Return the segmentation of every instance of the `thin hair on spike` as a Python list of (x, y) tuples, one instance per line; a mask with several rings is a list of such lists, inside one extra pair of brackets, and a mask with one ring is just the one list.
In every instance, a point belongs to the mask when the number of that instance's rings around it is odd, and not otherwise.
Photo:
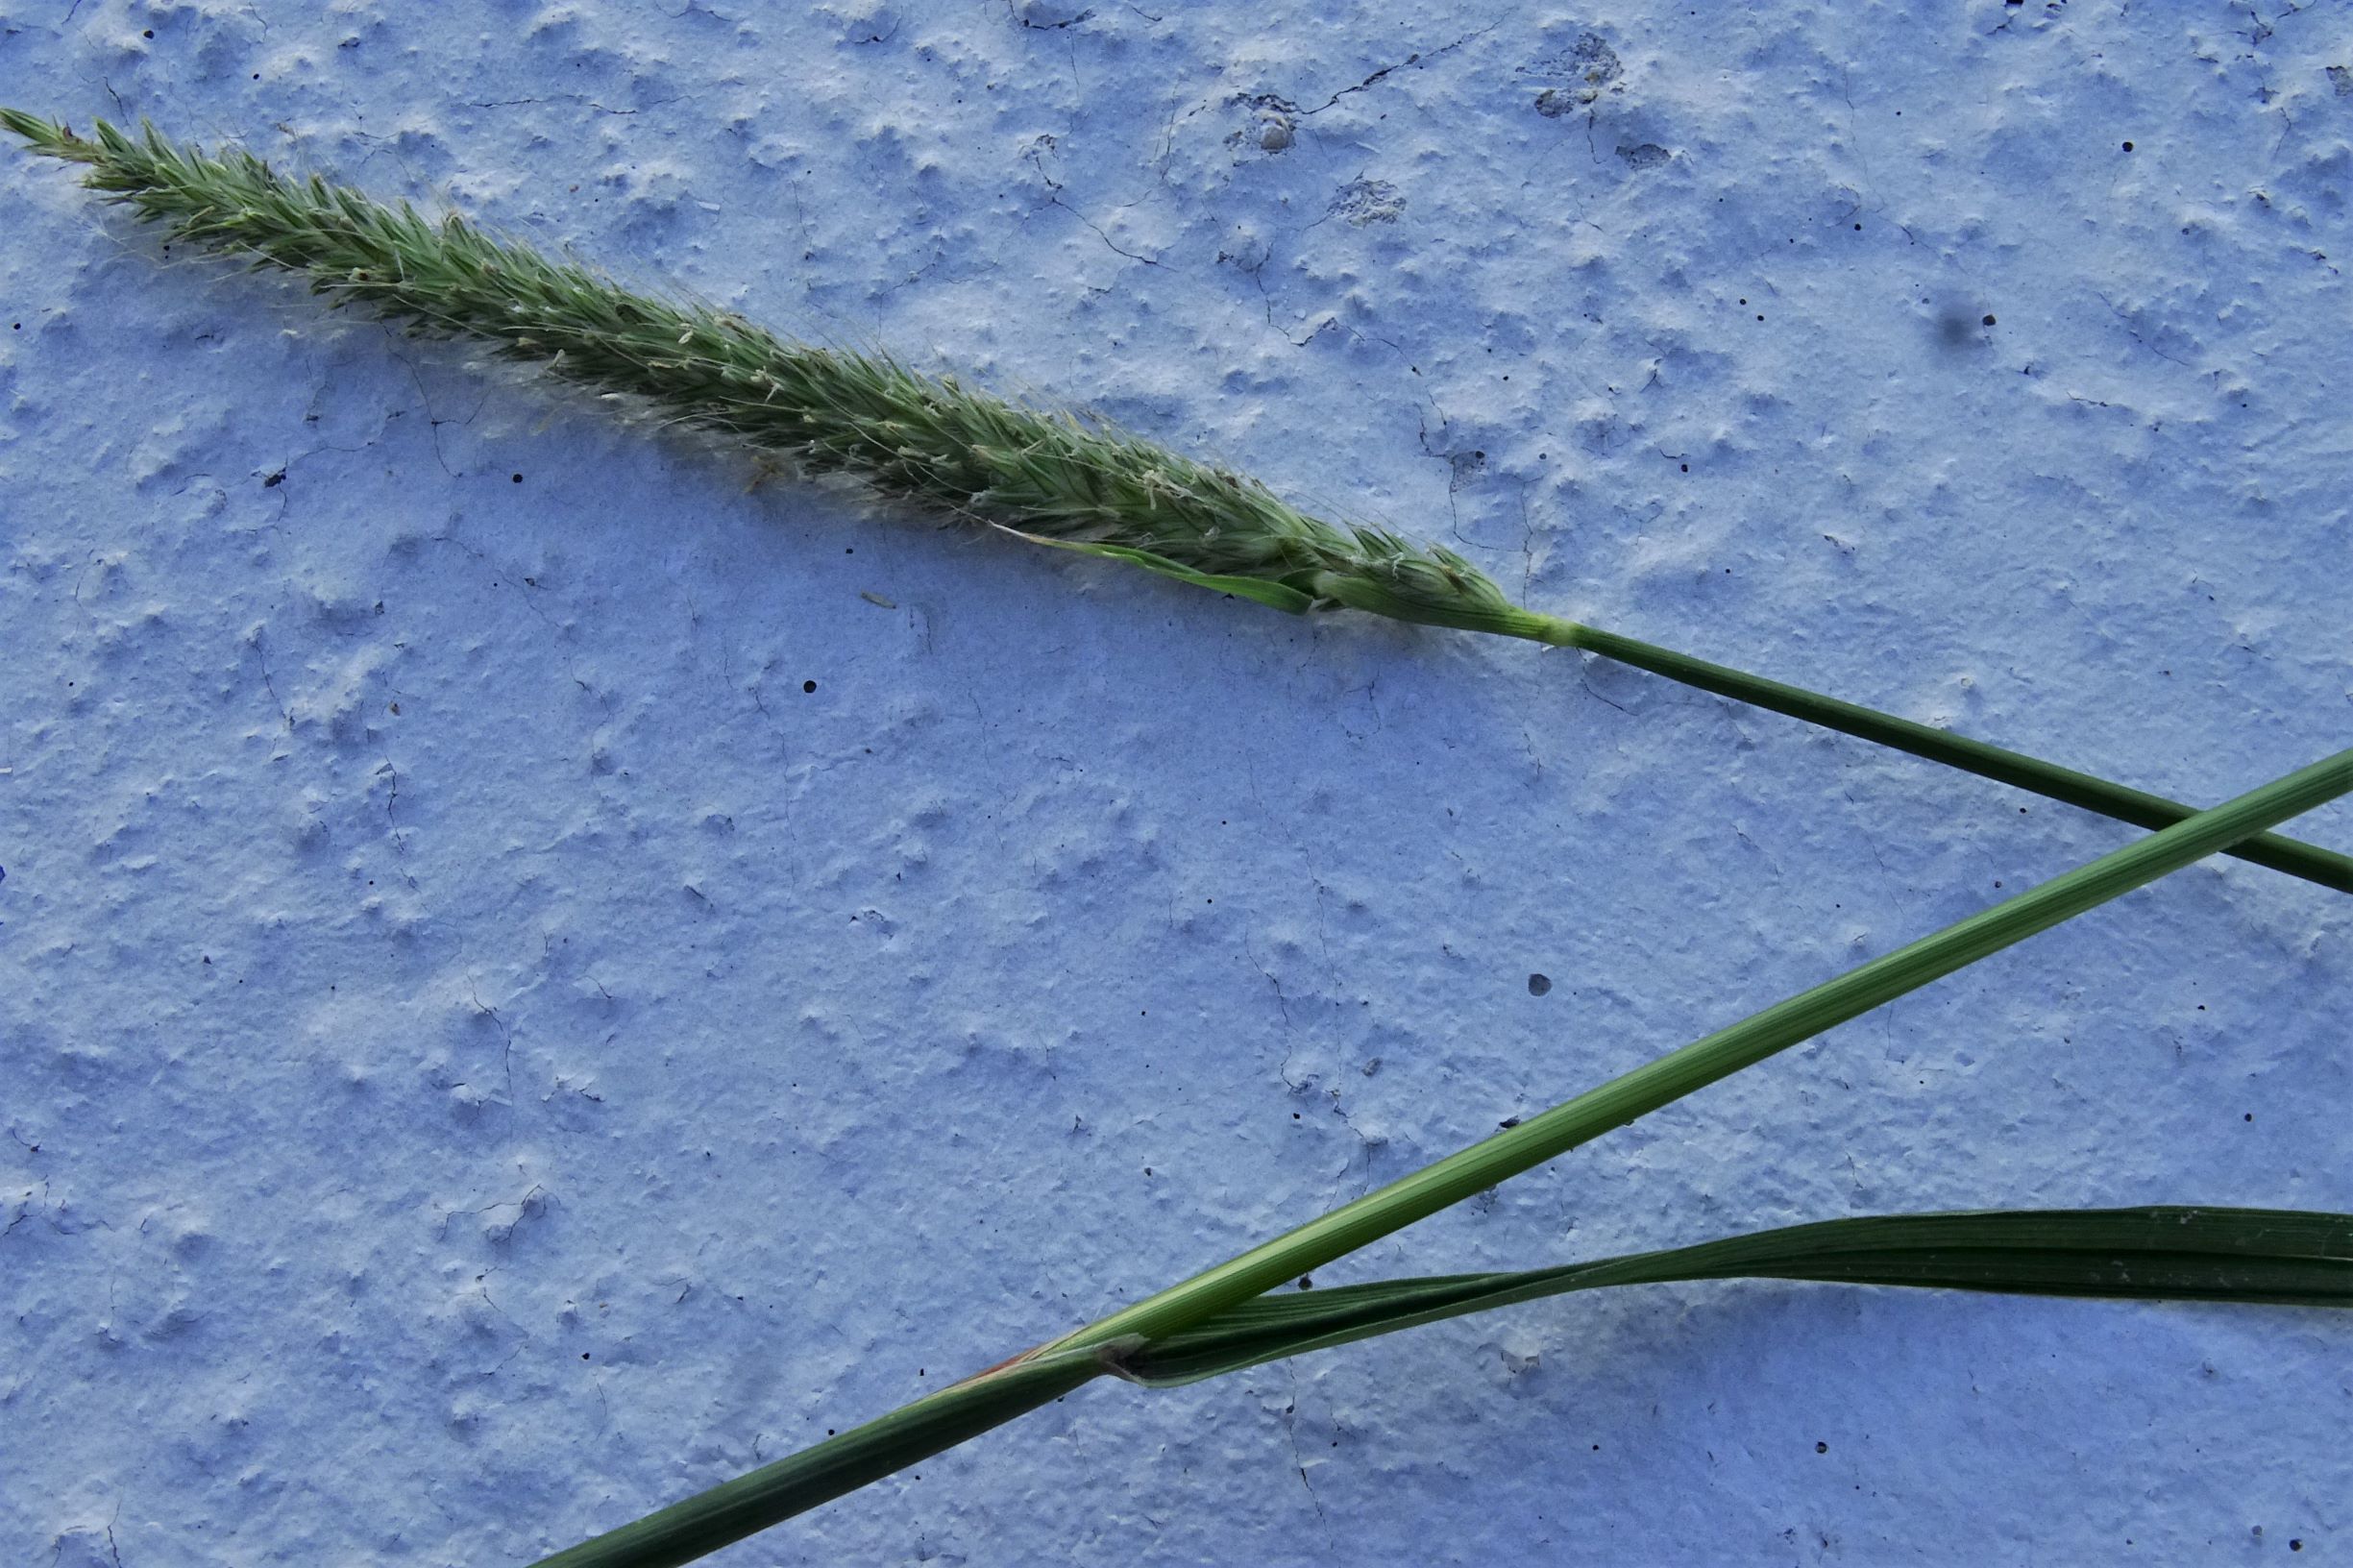
[[(494, 235), (454, 212), (435, 219), (312, 176), (290, 180), (249, 152), (184, 149), (144, 123), (136, 135), (99, 120), (88, 137), (19, 110), (0, 110), (0, 125), (46, 155), (88, 166), (85, 184), (196, 246), (300, 275), (335, 306), (362, 305), (422, 335), (478, 337), (491, 351), (655, 420), (741, 442), (805, 474), (860, 479), (872, 493), (1296, 613), (1345, 606), (1400, 621), (1494, 633), (1578, 649), (2155, 830), (2188, 819), (2193, 806), (1966, 737), (1583, 624), (1521, 608), (1461, 553), (1372, 525), (1317, 518), (1237, 469), (1159, 447), (1097, 413), (1055, 410), (991, 395), (950, 375), (923, 376), (888, 352), (794, 342), (715, 305), (629, 289), (600, 270)], [(2353, 892), (2353, 857), (2266, 833), (2232, 853), (2341, 892)]]

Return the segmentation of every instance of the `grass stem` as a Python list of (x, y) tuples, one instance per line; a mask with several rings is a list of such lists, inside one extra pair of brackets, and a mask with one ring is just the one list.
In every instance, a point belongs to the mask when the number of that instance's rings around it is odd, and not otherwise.
[[(1293, 507), (1254, 478), (1161, 448), (1097, 418), (1035, 409), (877, 355), (791, 342), (731, 312), (630, 291), (594, 271), (495, 237), (453, 214), (435, 219), (316, 179), (289, 180), (251, 154), (180, 148), (147, 126), (135, 136), (101, 120), (87, 137), (21, 110), (0, 110), (0, 125), (44, 155), (86, 166), (86, 184), (198, 247), (296, 273), (337, 304), (360, 304), (423, 334), (472, 336), (559, 380), (647, 408), (665, 420), (789, 457), (807, 473), (853, 476), (880, 495), (943, 509), (1034, 541), (1101, 555), (1297, 613), (1343, 605), (1409, 622), (1509, 635), (1587, 649), (1665, 676), (2152, 829), (2186, 819), (2193, 807), (2041, 760), (1599, 629), (1521, 609), (1459, 554), (1373, 527), (1329, 523)], [(2267, 835), (2230, 852), (2341, 892), (2353, 892), (2353, 856)]]
[[(2008, 749), (1708, 661), (1601, 628), (1550, 617), (1532, 616), (1532, 625), (1513, 633), (1555, 646), (1583, 649), (1695, 688), (1811, 723), (2154, 831), (2193, 817), (2197, 808)], [(2266, 832), (2230, 848), (2229, 854), (2341, 892), (2353, 892), (2353, 857)]]
[(2348, 749), (2034, 887), (1657, 1059), (1052, 1343), (1048, 1350), (1098, 1344), (1129, 1335), (1152, 1338), (1192, 1326), (1228, 1307), (1263, 1293), (1758, 1062), (2353, 789), (2353, 749)]
[(2353, 789), (2351, 748), (2103, 856), (1668, 1054), (1101, 1320), (883, 1418), (545, 1560), (540, 1568), (668, 1568), (784, 1520), (1018, 1415), (1136, 1358), (1142, 1371), (1154, 1347), (1204, 1325), (1223, 1312), (1782, 1050)]

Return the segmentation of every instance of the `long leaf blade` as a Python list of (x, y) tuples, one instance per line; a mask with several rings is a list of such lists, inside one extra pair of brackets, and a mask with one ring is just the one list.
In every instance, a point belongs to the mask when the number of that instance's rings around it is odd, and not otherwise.
[[(1877, 1005), (2353, 789), (2353, 750), (2346, 750), (2127, 846), (1674, 1052), (1072, 1334), (1033, 1350), (983, 1378), (1042, 1360), (1085, 1374), (1073, 1352), (1093, 1351), (1095, 1372), (1129, 1363), (1140, 1340), (1168, 1340), (1294, 1278)], [(981, 1427), (959, 1409), (943, 1417), (935, 1396), (546, 1560), (562, 1568), (668, 1568), (828, 1501), (846, 1488), (966, 1439)], [(998, 1419), (1019, 1413), (1010, 1402)]]
[(2281, 821), (2353, 790), (2353, 749), (2347, 749), (2061, 875), (1650, 1062), (1057, 1341), (1061, 1347), (1137, 1335), (1152, 1341), (1195, 1325), (1740, 1070)]
[(1850, 1218), (1788, 1227), (1686, 1246), (1540, 1270), (1409, 1279), (1260, 1297), (1115, 1358), (1118, 1374), (1154, 1386), (1181, 1384), (1442, 1320), (1587, 1289), (1718, 1279), (1748, 1278), (2119, 1299), (2353, 1308), (2353, 1214), (2254, 1209), (2156, 1206), (2109, 1210), (1974, 1212)]

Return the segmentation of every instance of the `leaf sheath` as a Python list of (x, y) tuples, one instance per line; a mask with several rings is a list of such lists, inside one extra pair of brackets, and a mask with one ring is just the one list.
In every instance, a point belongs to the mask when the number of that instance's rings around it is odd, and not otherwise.
[(1253, 1298), (1188, 1330), (1146, 1342), (1115, 1362), (1120, 1375), (1153, 1386), (1181, 1384), (1442, 1320), (1595, 1287), (1743, 1278), (2116, 1299), (2353, 1308), (2353, 1215), (2268, 1210), (2160, 1206), (2111, 1210), (1988, 1212), (1850, 1218), (1784, 1228), (1694, 1245), (1533, 1271), (1410, 1279)]

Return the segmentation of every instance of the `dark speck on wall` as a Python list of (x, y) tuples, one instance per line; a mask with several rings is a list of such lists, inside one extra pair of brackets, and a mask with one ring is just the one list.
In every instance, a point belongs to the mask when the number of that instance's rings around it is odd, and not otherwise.
[(1531, 973), (1528, 978), (1528, 989), (1531, 995), (1539, 996), (1547, 994), (1553, 987), (1553, 983), (1549, 977), (1541, 973)]

